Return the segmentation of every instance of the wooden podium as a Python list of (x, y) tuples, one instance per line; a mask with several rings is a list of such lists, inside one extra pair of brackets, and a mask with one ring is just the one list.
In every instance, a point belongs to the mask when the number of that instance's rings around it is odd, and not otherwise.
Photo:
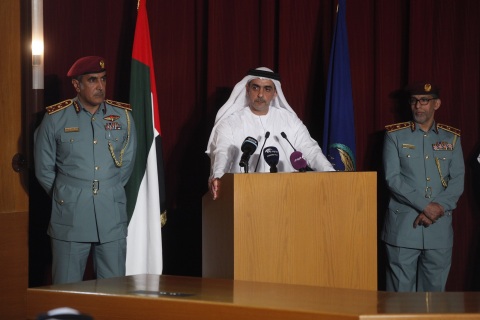
[(202, 198), (202, 244), (203, 248), (202, 263), (203, 277), (278, 283), (311, 285), (338, 288), (377, 290), (377, 183), (376, 172), (307, 172), (303, 173), (270, 173), (226, 174), (221, 180), (221, 195), (215, 202), (208, 193)]

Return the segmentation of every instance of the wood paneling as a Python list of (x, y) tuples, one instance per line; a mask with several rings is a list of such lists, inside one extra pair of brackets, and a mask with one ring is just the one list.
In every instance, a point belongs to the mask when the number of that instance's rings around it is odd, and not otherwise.
[(7, 319), (11, 320), (24, 319), (25, 315), (26, 299), (26, 290), (28, 286), (28, 212), (13, 212), (9, 213), (0, 213), (0, 269), (1, 273), (0, 282), (0, 319)]
[(2, 138), (0, 157), (0, 163), (1, 167), (0, 174), (1, 187), (0, 198), (0, 212), (20, 212), (28, 210), (28, 198), (26, 188), (26, 184), (22, 181), (24, 173), (18, 173), (12, 169), (12, 159), (16, 153), (25, 153), (23, 141), (25, 137), (22, 131), (22, 85), (21, 81), (22, 69), (21, 65), (20, 26), (20, 2), (17, 0), (5, 0), (0, 7), (0, 38), (3, 44), (0, 54), (0, 105), (2, 112), (0, 119), (0, 135)]
[(0, 52), (0, 105), (2, 112), (0, 119), (0, 135), (2, 139), (0, 157), (0, 285), (0, 319), (25, 319), (26, 291), (28, 284), (28, 207), (27, 184), (24, 178), (28, 176), (28, 170), (17, 172), (12, 169), (12, 158), (17, 154), (25, 154), (25, 139), (22, 127), (22, 94), (21, 41), (20, 0), (2, 0), (0, 7), (0, 38), (2, 42), (2, 48)]

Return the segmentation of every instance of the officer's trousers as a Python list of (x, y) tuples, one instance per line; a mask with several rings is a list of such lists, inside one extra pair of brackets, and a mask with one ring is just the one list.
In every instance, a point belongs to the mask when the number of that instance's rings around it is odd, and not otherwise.
[(126, 263), (126, 239), (122, 239), (106, 243), (76, 242), (63, 241), (57, 239), (51, 238), (52, 250), (52, 280), (54, 284), (77, 282), (82, 281), (83, 279), (88, 257), (92, 248), (94, 268), (97, 278), (107, 278), (120, 276), (124, 276), (126, 272), (125, 261)]
[(444, 291), (448, 276), (451, 264), (452, 248), (436, 249), (415, 249), (398, 247), (386, 244), (386, 249), (388, 261), (386, 283), (386, 290), (400, 292), (421, 292)]

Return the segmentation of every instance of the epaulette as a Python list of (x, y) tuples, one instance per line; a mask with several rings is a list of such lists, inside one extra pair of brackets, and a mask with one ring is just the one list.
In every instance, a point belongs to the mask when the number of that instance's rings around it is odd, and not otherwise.
[(408, 128), (411, 128), (412, 132), (415, 128), (415, 126), (414, 122), (410, 121), (409, 122), (405, 122), (394, 124), (389, 125), (385, 126), (387, 132), (392, 132)]
[(109, 104), (114, 106), (117, 107), (131, 111), (132, 109), (130, 104), (119, 102), (107, 99), (105, 101)]
[(53, 105), (46, 107), (46, 110), (48, 114), (52, 114), (64, 109), (72, 105), (73, 101), (72, 99), (68, 99), (68, 100), (63, 101)]
[(454, 134), (460, 137), (461, 135), (461, 130), (447, 125), (438, 123), (437, 126), (437, 128), (442, 129), (449, 132)]

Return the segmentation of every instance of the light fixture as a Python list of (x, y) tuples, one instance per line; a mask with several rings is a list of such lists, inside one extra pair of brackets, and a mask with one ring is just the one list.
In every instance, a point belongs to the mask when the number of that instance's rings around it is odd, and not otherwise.
[(43, 0), (32, 0), (32, 89), (44, 89), (44, 61), (43, 22)]

